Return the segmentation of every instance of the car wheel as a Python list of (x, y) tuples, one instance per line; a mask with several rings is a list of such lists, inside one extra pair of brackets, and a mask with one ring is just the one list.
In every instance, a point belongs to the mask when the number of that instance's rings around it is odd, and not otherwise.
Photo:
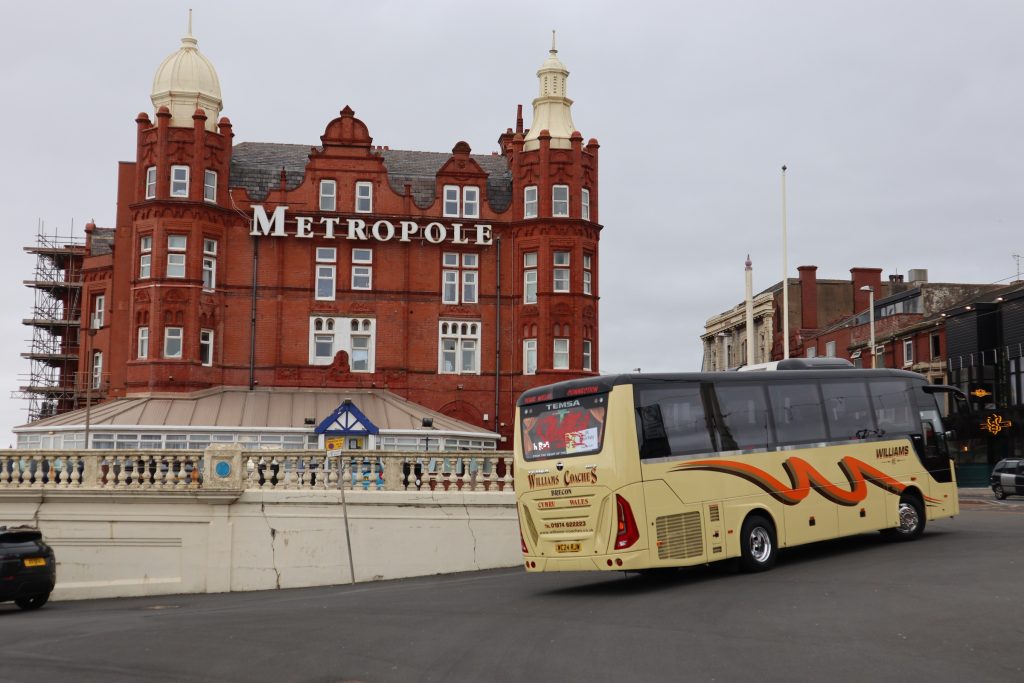
[(1007, 496), (1003, 488), (1000, 484), (993, 485), (993, 491), (994, 495), (997, 500), (1004, 500)]
[(911, 494), (904, 494), (900, 499), (898, 511), (899, 524), (894, 528), (885, 530), (886, 535), (894, 540), (905, 541), (917, 539), (923, 534), (926, 521), (923, 506), (918, 497)]
[(15, 600), (16, 605), (23, 610), (34, 610), (39, 608), (46, 604), (50, 595), (49, 592), (45, 594), (19, 598)]
[(747, 572), (757, 572), (767, 570), (774, 566), (777, 554), (777, 546), (775, 528), (771, 521), (763, 515), (757, 514), (751, 514), (744, 522), (741, 532), (741, 547), (740, 568)]

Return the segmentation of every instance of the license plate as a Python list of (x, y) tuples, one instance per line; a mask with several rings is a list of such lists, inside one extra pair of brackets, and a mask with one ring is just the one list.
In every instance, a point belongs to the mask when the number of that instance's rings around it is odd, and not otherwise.
[(25, 567), (37, 567), (46, 565), (46, 558), (24, 558), (23, 561)]
[(556, 551), (559, 553), (572, 553), (579, 552), (581, 548), (580, 543), (561, 543), (556, 545)]

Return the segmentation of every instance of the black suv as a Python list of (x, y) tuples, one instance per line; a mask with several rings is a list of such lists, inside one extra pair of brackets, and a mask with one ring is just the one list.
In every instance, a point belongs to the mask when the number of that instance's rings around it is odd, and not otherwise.
[(13, 600), (21, 609), (30, 610), (42, 607), (47, 601), (55, 585), (56, 579), (56, 567), (55, 558), (52, 548), (43, 541), (41, 532), (36, 528), (24, 526), (14, 527), (0, 526), (0, 602)]
[(1000, 460), (996, 465), (991, 473), (990, 484), (996, 499), (1003, 500), (1009, 495), (1024, 495), (1024, 459), (1013, 458)]

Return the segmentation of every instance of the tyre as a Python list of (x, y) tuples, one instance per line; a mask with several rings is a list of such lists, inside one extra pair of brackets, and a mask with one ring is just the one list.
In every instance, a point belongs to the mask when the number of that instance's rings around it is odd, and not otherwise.
[(1004, 500), (1007, 496), (1003, 488), (1000, 484), (993, 485), (993, 491), (994, 495), (997, 500)]
[(49, 592), (45, 594), (19, 598), (15, 600), (16, 605), (23, 610), (34, 610), (39, 608), (46, 604), (50, 595)]
[(884, 533), (893, 540), (906, 541), (917, 539), (923, 534), (926, 522), (923, 505), (918, 497), (912, 494), (904, 494), (900, 499), (898, 511), (899, 525), (893, 528), (886, 529)]
[(747, 572), (756, 572), (768, 570), (774, 566), (777, 554), (777, 545), (775, 528), (771, 520), (763, 515), (755, 513), (748, 516), (743, 524), (740, 538), (741, 546), (740, 569)]

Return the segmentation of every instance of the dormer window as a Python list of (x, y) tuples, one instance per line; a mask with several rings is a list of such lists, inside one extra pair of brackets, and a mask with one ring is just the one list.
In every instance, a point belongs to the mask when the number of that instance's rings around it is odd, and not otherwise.
[(321, 180), (320, 184), (319, 201), (319, 207), (320, 211), (336, 211), (336, 200), (337, 190), (336, 181), (332, 180)]
[(355, 211), (358, 213), (371, 213), (373, 209), (373, 186), (371, 182), (360, 181), (356, 183), (355, 189), (356, 193), (355, 200)]
[(443, 216), (450, 217), (478, 218), (480, 209), (480, 192), (477, 186), (467, 186), (445, 185), (444, 193)]

